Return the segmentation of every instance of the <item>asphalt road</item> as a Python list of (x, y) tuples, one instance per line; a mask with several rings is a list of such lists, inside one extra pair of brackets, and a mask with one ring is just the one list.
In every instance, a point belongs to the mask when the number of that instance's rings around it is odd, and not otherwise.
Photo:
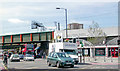
[(45, 59), (37, 59), (34, 61), (25, 61), (21, 60), (20, 62), (8, 62), (8, 65), (9, 69), (118, 69), (118, 65), (116, 64), (101, 64), (101, 65), (98, 63), (99, 64), (95, 63), (91, 64), (87, 63), (82, 63), (74, 66), (74, 68), (64, 67), (65, 68), (60, 68), (49, 66), (48, 67)]

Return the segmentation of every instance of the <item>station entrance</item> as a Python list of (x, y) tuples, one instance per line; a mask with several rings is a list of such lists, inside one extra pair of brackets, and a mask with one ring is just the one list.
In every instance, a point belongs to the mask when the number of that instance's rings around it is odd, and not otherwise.
[(33, 45), (33, 49), (32, 50), (35, 57), (43, 58), (42, 57), (44, 52), (47, 56), (48, 54), (48, 50), (50, 41), (41, 41), (37, 42), (30, 42), (22, 43), (22, 42), (15, 44), (17, 43), (12, 43), (8, 44), (8, 43), (3, 46), (2, 45), (2, 50), (3, 50), (7, 53), (9, 54), (10, 53), (16, 54), (14, 53), (20, 54), (24, 54), (28, 52), (29, 53), (28, 51), (24, 51), (25, 47), (25, 45), (29, 44), (33, 44), (31, 46)]

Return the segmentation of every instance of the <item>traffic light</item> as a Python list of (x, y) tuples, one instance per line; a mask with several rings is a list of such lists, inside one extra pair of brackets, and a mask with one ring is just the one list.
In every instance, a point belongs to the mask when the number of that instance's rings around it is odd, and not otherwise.
[(82, 47), (84, 46), (82, 41), (80, 41), (81, 48)]

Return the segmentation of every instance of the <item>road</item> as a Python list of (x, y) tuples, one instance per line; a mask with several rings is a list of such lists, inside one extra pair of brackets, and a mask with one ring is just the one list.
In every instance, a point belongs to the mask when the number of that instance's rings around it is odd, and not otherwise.
[(8, 62), (9, 64), (8, 65), (9, 69), (118, 69), (118, 65), (113, 63), (111, 64), (103, 63), (99, 64), (101, 63), (90, 63), (92, 64), (86, 63), (82, 63), (77, 65), (76, 64), (74, 68), (64, 67), (65, 68), (60, 68), (49, 66), (47, 66), (46, 59), (37, 59), (34, 61), (27, 61), (13, 62)]

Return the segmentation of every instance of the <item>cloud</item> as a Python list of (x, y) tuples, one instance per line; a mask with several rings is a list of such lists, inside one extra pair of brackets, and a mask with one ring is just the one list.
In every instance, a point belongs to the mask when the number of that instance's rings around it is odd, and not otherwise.
[(56, 27), (45, 27), (48, 29), (56, 29)]
[(8, 22), (12, 23), (16, 23), (14, 24), (19, 23), (26, 23), (28, 21), (24, 21), (19, 19), (8, 19)]

